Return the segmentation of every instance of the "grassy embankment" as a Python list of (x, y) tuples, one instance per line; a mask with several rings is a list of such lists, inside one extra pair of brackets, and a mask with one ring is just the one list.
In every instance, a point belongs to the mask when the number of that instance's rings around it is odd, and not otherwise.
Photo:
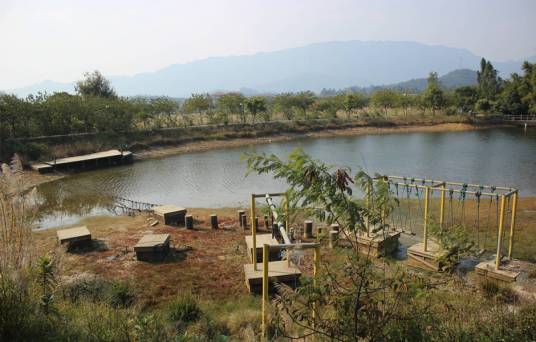
[[(213, 125), (170, 128), (146, 131), (135, 131), (113, 134), (90, 134), (34, 138), (27, 141), (42, 146), (43, 152), (39, 159), (44, 160), (93, 152), (113, 148), (125, 147), (144, 156), (166, 154), (225, 147), (290, 139), (305, 136), (328, 136), (384, 133), (404, 131), (443, 131), (476, 129), (493, 125), (494, 123), (485, 119), (473, 119), (465, 115), (461, 116), (454, 115), (450, 116), (439, 115), (433, 116), (416, 115), (401, 116), (403, 115), (385, 117), (379, 116), (372, 117), (368, 116), (355, 117), (349, 120), (340, 118), (325, 120), (312, 119), (308, 120), (263, 122), (252, 124)], [(172, 152), (163, 152), (165, 149)]]
[[(110, 327), (122, 324), (125, 317), (144, 317), (149, 314), (155, 321), (151, 323), (170, 333), (175, 329), (192, 333), (202, 333), (208, 336), (229, 335), (237, 339), (249, 339), (260, 330), (260, 298), (248, 295), (244, 281), (242, 267), (247, 261), (243, 235), (250, 233), (239, 228), (235, 219), (236, 208), (221, 209), (189, 209), (196, 219), (196, 229), (192, 231), (160, 225), (151, 228), (147, 215), (86, 218), (81, 223), (89, 227), (96, 242), (95, 249), (70, 253), (57, 246), (54, 230), (34, 232), (34, 243), (38, 254), (53, 253), (59, 256), (62, 296), (57, 295), (61, 308), (77, 319), (78, 329), (88, 329), (88, 322), (80, 316), (102, 301), (92, 316), (100, 317), (114, 313), (115, 321), (109, 323)], [(445, 285), (429, 290), (430, 298), (427, 305), (435, 307), (438, 315), (454, 329), (469, 329), (476, 321), (491, 325), (492, 318), (483, 312), (506, 305), (523, 306), (533, 301), (530, 297), (536, 290), (535, 279), (530, 279), (514, 291), (508, 287), (478, 286), (471, 275), (463, 281), (450, 275), (419, 271), (415, 274)], [(534, 259), (536, 199), (523, 197), (519, 202), (518, 222), (516, 232), (515, 257)], [(170, 233), (174, 249), (171, 256), (164, 262), (149, 263), (136, 261), (132, 247), (141, 236), (147, 232)], [(128, 308), (113, 308), (109, 302), (92, 293), (97, 288), (102, 290), (107, 282), (114, 284), (123, 284), (123, 292), (111, 294), (124, 298), (126, 292), (132, 298)], [(341, 257), (339, 251), (322, 248), (322, 258), (326, 261)], [(220, 221), (220, 229), (216, 231), (209, 229), (209, 217), (210, 213), (217, 213)], [(302, 269), (306, 276), (311, 274), (311, 259), (307, 254)], [(466, 203), (466, 218), (468, 222), (474, 219), (472, 203)], [(401, 267), (409, 272), (417, 272), (403, 261), (395, 263), (392, 267)], [(194, 310), (193, 318), (187, 319), (179, 312)], [(294, 218), (297, 227), (305, 218), (298, 213)], [(73, 293), (82, 298), (74, 300), (79, 308), (72, 307)], [(449, 312), (443, 312), (441, 303), (447, 303)], [(413, 204), (415, 213), (418, 203)], [(185, 305), (194, 309), (184, 309)], [(181, 322), (176, 316), (183, 317)]]

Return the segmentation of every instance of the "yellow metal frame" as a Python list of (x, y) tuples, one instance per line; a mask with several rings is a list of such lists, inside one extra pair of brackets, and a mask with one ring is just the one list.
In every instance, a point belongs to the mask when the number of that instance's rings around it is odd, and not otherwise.
[[(409, 186), (424, 189), (425, 197), (423, 224), (423, 239), (424, 251), (428, 250), (428, 229), (430, 217), (430, 196), (433, 191), (440, 191), (440, 204), (439, 225), (443, 228), (445, 215), (445, 194), (450, 191), (458, 193), (462, 192), (468, 194), (495, 197), (499, 196), (500, 200), (499, 226), (497, 240), (497, 248), (495, 264), (495, 269), (499, 269), (502, 256), (502, 238), (504, 234), (504, 223), (506, 215), (506, 200), (512, 197), (511, 215), (508, 250), (508, 258), (512, 259), (515, 230), (517, 206), (517, 202), (519, 193), (518, 189), (509, 187), (471, 184), (456, 182), (394, 176), (386, 176), (373, 179), (376, 182), (389, 182), (401, 186)], [(370, 198), (370, 189), (366, 195), (366, 204), (369, 205)], [(367, 218), (367, 235), (369, 230)]]
[[(264, 243), (263, 248), (263, 268), (262, 291), (262, 313), (261, 326), (262, 336), (266, 337), (268, 321), (268, 316), (267, 318), (269, 303), (269, 255), (270, 247), (274, 247)], [(317, 276), (320, 266), (320, 243), (303, 243), (298, 246), (303, 249), (314, 249), (313, 260), (313, 283), (316, 287), (317, 281)], [(298, 244), (281, 244), (275, 246), (279, 248), (289, 249), (296, 248)], [(312, 313), (313, 323), (313, 328), (316, 315), (316, 303), (313, 303)]]

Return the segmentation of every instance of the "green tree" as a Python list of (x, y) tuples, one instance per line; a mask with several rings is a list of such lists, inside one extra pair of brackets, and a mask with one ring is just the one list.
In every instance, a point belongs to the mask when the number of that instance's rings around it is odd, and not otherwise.
[(307, 111), (315, 101), (316, 100), (316, 96), (313, 92), (309, 91), (303, 91), (294, 95), (293, 101), (292, 101), (294, 106), (300, 109), (303, 113), (303, 117), (306, 118), (307, 116)]
[(435, 111), (440, 109), (444, 107), (446, 103), (446, 97), (444, 92), (440, 86), (438, 76), (436, 72), (430, 72), (427, 83), (427, 87), (424, 92), (424, 100), (427, 105), (432, 109), (432, 115), (435, 115)]
[(416, 104), (417, 99), (416, 98), (413, 94), (403, 93), (398, 96), (398, 104), (402, 109), (403, 107), (404, 115), (407, 120), (408, 113), (408, 109)]
[(486, 61), (483, 57), (480, 64), (480, 69), (477, 73), (478, 90), (480, 97), (490, 102), (494, 101), (497, 94), (499, 93), (502, 81), (498, 76), (498, 72), (493, 66), (490, 61)]
[(111, 86), (109, 81), (97, 70), (96, 70), (91, 73), (87, 72), (84, 75), (84, 79), (76, 83), (75, 90), (78, 94), (85, 97), (92, 96), (108, 98), (117, 98), (117, 95), (114, 90)]
[(218, 101), (218, 107), (221, 112), (229, 116), (233, 114), (238, 114), (240, 118), (242, 123), (246, 123), (246, 115), (244, 106), (245, 102), (245, 97), (241, 93), (235, 92), (230, 92), (232, 93), (227, 93), (221, 96)]
[(283, 93), (276, 95), (274, 99), (274, 103), (275, 109), (283, 113), (284, 117), (288, 120), (292, 120), (293, 116), (294, 97), (292, 93)]
[(266, 101), (264, 97), (258, 96), (254, 97), (253, 97), (246, 100), (246, 105), (247, 109), (251, 115), (252, 117), (252, 123), (255, 123), (256, 119), (258, 113), (265, 112), (267, 109)]
[(371, 97), (371, 101), (375, 107), (383, 108), (385, 117), (388, 113), (388, 109), (396, 106), (398, 99), (398, 94), (396, 91), (389, 89), (382, 89), (374, 92)]
[(465, 86), (463, 87), (459, 87), (454, 90), (454, 103), (456, 107), (464, 112), (469, 112), (474, 110), (476, 103), (478, 99), (478, 91), (476, 87), (472, 86)]
[(365, 107), (367, 103), (367, 101), (366, 97), (359, 93), (348, 93), (341, 96), (341, 100), (343, 109), (346, 111), (349, 120), (353, 111), (361, 109)]

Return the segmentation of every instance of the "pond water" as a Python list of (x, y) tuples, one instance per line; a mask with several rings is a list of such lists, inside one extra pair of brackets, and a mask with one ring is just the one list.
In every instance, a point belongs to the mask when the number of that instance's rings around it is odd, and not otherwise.
[(75, 223), (81, 216), (110, 213), (110, 200), (114, 195), (137, 201), (162, 204), (175, 204), (187, 207), (224, 207), (246, 205), (250, 193), (275, 192), (285, 190), (285, 183), (266, 176), (250, 175), (246, 177), (246, 164), (240, 157), (247, 151), (271, 153), (284, 158), (295, 148), (301, 148), (312, 157), (337, 166), (349, 166), (354, 172), (361, 168), (372, 174), (377, 172), (383, 174), (457, 181), (469, 183), (500, 185), (519, 188), (521, 196), (536, 196), (536, 129), (525, 131), (521, 128), (502, 128), (460, 132), (422, 133), (405, 133), (312, 139), (307, 138), (291, 141), (179, 155), (143, 161), (119, 167), (75, 174), (60, 180), (42, 185), (38, 188), (42, 206), (39, 226), (43, 228)]

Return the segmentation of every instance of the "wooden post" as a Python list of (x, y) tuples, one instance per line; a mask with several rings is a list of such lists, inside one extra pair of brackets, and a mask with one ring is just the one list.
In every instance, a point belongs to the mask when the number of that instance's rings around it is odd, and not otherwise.
[[(369, 213), (370, 211), (370, 204), (371, 186), (370, 183), (367, 187), (366, 196), (365, 194), (366, 206)], [(369, 215), (367, 214), (365, 222), (366, 228), (366, 236), (369, 237), (370, 235), (370, 222)]]
[[(317, 283), (317, 276), (320, 266), (320, 246), (316, 246), (314, 249), (313, 260), (313, 286), (316, 287)], [(313, 329), (315, 327), (316, 309), (317, 304), (315, 301), (312, 306), (312, 318), (313, 320), (312, 325)]]
[(333, 230), (329, 232), (329, 248), (335, 248), (337, 244), (338, 234), (340, 232)]
[(340, 228), (339, 224), (335, 223), (334, 223), (332, 224), (331, 225), (331, 229), (332, 231), (336, 231), (339, 232)]
[(257, 229), (255, 222), (255, 198), (254, 194), (251, 194), (250, 202), (250, 216), (251, 220), (252, 242), (252, 257), (253, 267), (254, 271), (257, 271), (257, 257), (256, 236), (256, 227)]
[(191, 215), (186, 215), (185, 218), (185, 227), (188, 229), (192, 230), (193, 228), (193, 216)]
[(502, 240), (504, 224), (505, 212), (505, 196), (501, 195), (500, 211), (498, 227), (497, 248), (496, 258), (495, 265), (495, 269), (498, 270), (500, 266), (502, 249)]
[(247, 230), (247, 215), (245, 215), (245, 212), (241, 217), (241, 228), (242, 226), (244, 230)]
[(218, 229), (218, 219), (216, 214), (212, 214), (210, 217), (211, 224), (211, 228), (214, 229)]
[(424, 251), (426, 252), (428, 248), (428, 230), (429, 210), (429, 203), (430, 187), (426, 186), (425, 189), (425, 194), (424, 215), (424, 222), (423, 233)]
[(268, 215), (264, 215), (263, 220), (265, 230), (268, 231), (270, 230), (270, 226), (269, 219)]
[(288, 195), (285, 194), (285, 207), (284, 205), (285, 211), (285, 229), (287, 233), (288, 235), (289, 233), (289, 221), (290, 219), (289, 214), (290, 216), (289, 207), (289, 200)]
[(242, 216), (245, 215), (245, 211), (243, 210), (238, 210), (238, 219), (240, 227), (244, 227), (243, 226)]
[(445, 194), (446, 190), (445, 183), (443, 183), (442, 186), (442, 188), (440, 196), (440, 217), (439, 222), (440, 228), (443, 228), (445, 215)]
[(263, 248), (263, 267), (262, 290), (262, 336), (266, 338), (267, 326), (267, 315), (268, 305), (269, 281), (268, 277), (269, 271), (268, 266), (269, 268), (269, 245), (264, 243)]
[(513, 246), (514, 236), (515, 226), (517, 207), (518, 192), (516, 192), (511, 196), (513, 196), (512, 201), (512, 207), (511, 220), (509, 237), (509, 241), (508, 258), (512, 260), (513, 252)]
[(304, 223), (304, 230), (303, 237), (306, 239), (312, 238), (313, 222), (312, 220), (305, 220)]
[(316, 231), (316, 235), (317, 239), (321, 239), (323, 234), (323, 227), (317, 227)]

